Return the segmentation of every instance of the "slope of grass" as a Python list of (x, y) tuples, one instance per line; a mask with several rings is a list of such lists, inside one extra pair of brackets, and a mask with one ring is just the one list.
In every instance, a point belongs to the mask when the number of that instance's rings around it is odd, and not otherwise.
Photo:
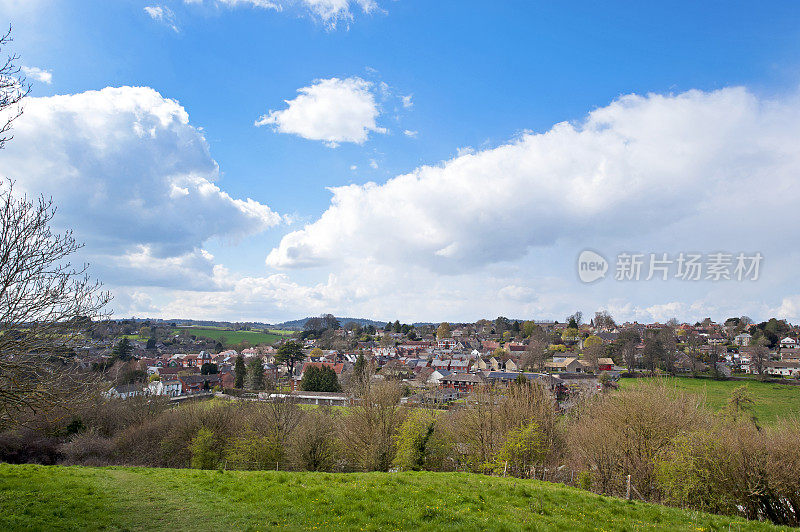
[[(785, 384), (765, 383), (753, 380), (743, 381), (717, 381), (709, 379), (697, 379), (681, 377), (674, 377), (665, 380), (680, 390), (703, 395), (709, 408), (717, 412), (724, 407), (733, 389), (745, 385), (755, 403), (754, 411), (759, 420), (765, 423), (774, 423), (778, 418), (793, 417), (800, 417), (800, 386), (796, 386)], [(630, 379), (626, 378), (619, 381), (622, 388), (640, 383), (645, 384), (652, 379)]]
[(221, 342), (226, 346), (239, 343), (243, 341), (249, 341), (252, 345), (263, 344), (272, 344), (288, 333), (285, 331), (271, 331), (267, 332), (257, 331), (236, 331), (219, 328), (207, 327), (186, 327), (184, 328), (178, 328), (176, 332), (181, 332), (185, 331), (192, 335), (208, 338)]
[(777, 530), (771, 525), (600, 496), (555, 484), (461, 473), (433, 473), (425, 472), (352, 474), (209, 471), (135, 468), (93, 468), (25, 465), (0, 465), (0, 530), (32, 529), (37, 530), (256, 530), (286, 529), (295, 530), (618, 530)]

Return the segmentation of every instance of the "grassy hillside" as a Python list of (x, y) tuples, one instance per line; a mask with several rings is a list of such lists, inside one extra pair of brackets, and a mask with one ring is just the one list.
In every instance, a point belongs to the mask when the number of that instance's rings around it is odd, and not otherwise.
[[(676, 378), (671, 378), (667, 380), (681, 390), (704, 395), (708, 405), (712, 410), (717, 411), (724, 407), (732, 390), (745, 384), (755, 402), (754, 409), (755, 413), (762, 422), (769, 423), (774, 422), (777, 418), (791, 416), (800, 417), (800, 386), (795, 386), (783, 384), (765, 383), (757, 381), (716, 381), (708, 379)], [(637, 383), (645, 383), (650, 379), (620, 379), (621, 387), (631, 386)]]
[(769, 525), (600, 496), (555, 484), (461, 473), (375, 473), (353, 474), (206, 471), (138, 468), (92, 468), (22, 465), (0, 465), (0, 530), (32, 529), (39, 530), (267, 530), (271, 529), (394, 530), (635, 530), (777, 530)]
[(225, 345), (237, 344), (243, 341), (249, 341), (252, 345), (263, 344), (272, 344), (286, 334), (292, 334), (292, 331), (271, 331), (267, 332), (255, 331), (236, 331), (219, 328), (207, 327), (186, 327), (177, 329), (178, 332), (186, 331), (192, 335), (205, 337), (220, 341)]

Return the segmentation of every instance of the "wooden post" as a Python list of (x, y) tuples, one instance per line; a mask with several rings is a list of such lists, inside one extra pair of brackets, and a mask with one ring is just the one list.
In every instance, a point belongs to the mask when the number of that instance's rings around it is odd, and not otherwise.
[(631, 500), (631, 474), (627, 475), (627, 479), (626, 498), (627, 500)]

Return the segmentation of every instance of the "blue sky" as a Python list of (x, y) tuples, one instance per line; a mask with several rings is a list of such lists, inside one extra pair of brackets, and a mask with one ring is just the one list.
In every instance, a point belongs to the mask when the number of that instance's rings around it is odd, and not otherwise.
[[(28, 191), (50, 193), (66, 212), (63, 221), (87, 241), (86, 257), (114, 293), (116, 314), (275, 321), (323, 312), (407, 320), (471, 320), (499, 315), (560, 319), (575, 310), (609, 309), (621, 319), (692, 319), (733, 315), (800, 317), (800, 290), (790, 272), (796, 253), (784, 245), (795, 237), (797, 216), (780, 206), (798, 198), (792, 140), (800, 77), (800, 7), (796, 2), (693, 2), (641, 5), (629, 2), (428, 2), (405, 0), (226, 0), (118, 1), (0, 0), (0, 18), (14, 23), (15, 47), (35, 84), (29, 118), (20, 120), (17, 137), (0, 159), (0, 169)], [(580, 283), (575, 273), (576, 256), (589, 247), (611, 259), (619, 252), (764, 252), (762, 278), (751, 283), (621, 282)], [(135, 138), (121, 138), (143, 114), (185, 111), (186, 123), (155, 124), (147, 149)], [(125, 203), (126, 226), (97, 221), (108, 213), (81, 208), (100, 192)], [(218, 190), (200, 202), (174, 203), (187, 176), (203, 175), (198, 194), (211, 182)], [(283, 114), (305, 87), (318, 96), (315, 122), (298, 103), (296, 115)], [(623, 146), (658, 144), (658, 152), (627, 153), (602, 136), (608, 129)], [(323, 126), (330, 132), (359, 130), (360, 140), (324, 140)], [(106, 88), (149, 87), (154, 93), (92, 93)], [(81, 140), (69, 139), (69, 127), (83, 124), (94, 132)], [(593, 175), (591, 199), (575, 188)], [(207, 154), (185, 149), (185, 140), (206, 145)], [(98, 139), (120, 142), (114, 150), (98, 149)], [(259, 205), (257, 214), (237, 202), (249, 199)], [(573, 134), (557, 133), (561, 122), (572, 123)], [(166, 133), (176, 133), (181, 140), (161, 145)], [(150, 175), (137, 185), (138, 164)], [(329, 188), (348, 186), (334, 200)], [(341, 104), (347, 93), (360, 108)], [(137, 206), (147, 205), (148, 219), (141, 219)], [(52, 95), (73, 96), (63, 106)], [(255, 121), (276, 112), (261, 128)], [(323, 86), (337, 91), (326, 101)], [(697, 153), (679, 148), (690, 141)]]

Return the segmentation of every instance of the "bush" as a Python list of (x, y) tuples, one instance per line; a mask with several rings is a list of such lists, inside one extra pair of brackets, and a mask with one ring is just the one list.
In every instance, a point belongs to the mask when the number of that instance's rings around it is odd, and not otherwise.
[(198, 469), (214, 469), (219, 465), (221, 456), (218, 445), (213, 433), (209, 429), (201, 428), (191, 442), (191, 467)]
[(676, 436), (708, 425), (709, 417), (697, 396), (679, 392), (665, 384), (655, 386), (635, 386), (600, 398), (585, 407), (568, 428), (568, 440), (570, 457), (575, 470), (592, 472), (592, 484), (599, 493), (622, 496), (625, 492), (627, 475), (631, 475), (633, 485), (645, 499), (652, 500), (658, 497), (655, 475), (655, 464), (660, 455), (673, 441)]
[(103, 437), (95, 431), (89, 431), (75, 436), (69, 441), (61, 445), (60, 450), (63, 457), (63, 462), (70, 464), (77, 464), (91, 466), (101, 466), (115, 463), (116, 455), (114, 442), (112, 439)]
[(395, 467), (401, 470), (422, 470), (439, 471), (444, 470), (450, 450), (449, 439), (445, 436), (443, 426), (437, 422), (437, 411), (419, 409), (412, 412), (400, 426), (396, 440), (397, 452), (394, 462)]
[(400, 408), (399, 403), (401, 392), (397, 383), (384, 382), (377, 384), (372, 384), (364, 393), (359, 404), (352, 407), (344, 418), (342, 433), (345, 455), (350, 468), (365, 471), (388, 471), (394, 460), (396, 451), (395, 436), (398, 429), (403, 420), (403, 413)]
[(710, 429), (677, 436), (658, 462), (657, 477), (665, 502), (673, 505), (728, 515), (738, 515), (750, 519), (767, 519), (779, 525), (800, 526), (800, 425), (795, 421), (785, 422), (773, 428), (759, 429), (753, 422), (724, 420)]
[(330, 471), (334, 469), (339, 461), (340, 447), (337, 435), (337, 420), (329, 409), (323, 407), (319, 407), (305, 414), (293, 437), (291, 446), (293, 463), (299, 469), (311, 471)]

